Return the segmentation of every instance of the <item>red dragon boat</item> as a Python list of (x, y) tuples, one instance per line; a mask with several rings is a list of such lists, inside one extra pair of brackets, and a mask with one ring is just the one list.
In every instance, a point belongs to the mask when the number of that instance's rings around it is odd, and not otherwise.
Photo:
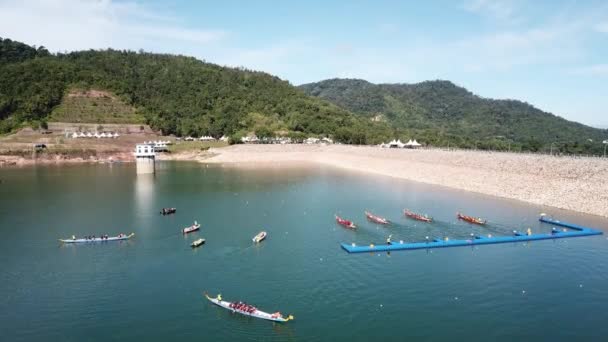
[(385, 218), (380, 217), (373, 214), (367, 211), (365, 211), (365, 214), (368, 220), (375, 223), (387, 225), (388, 224), (390, 224), (390, 221)]
[(428, 215), (423, 215), (415, 213), (412, 212), (407, 209), (404, 209), (404, 215), (408, 217), (419, 221), (428, 222), (432, 222), (432, 218), (427, 216)]
[(352, 229), (356, 229), (356, 228), (355, 224), (351, 221), (344, 219), (340, 218), (339, 216), (335, 215), (335, 216), (337, 223), (345, 227), (346, 228)]
[(464, 215), (460, 213), (457, 213), (457, 215), (458, 219), (463, 220), (470, 223), (476, 224), (483, 225), (487, 223), (487, 220), (483, 220), (482, 218), (477, 218), (470, 216)]

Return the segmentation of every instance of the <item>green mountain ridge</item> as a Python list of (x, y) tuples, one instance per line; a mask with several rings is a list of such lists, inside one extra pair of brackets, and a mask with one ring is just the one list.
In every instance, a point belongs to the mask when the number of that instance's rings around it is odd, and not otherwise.
[(24, 47), (21, 43), (0, 39), (1, 51), (12, 51), (10, 58), (0, 57), (0, 107), (0, 133), (12, 131), (25, 123), (29, 123), (48, 120), (53, 109), (60, 108), (70, 89), (101, 90), (115, 94), (126, 106), (132, 106), (145, 117), (146, 123), (166, 134), (189, 135), (242, 135), (254, 131), (260, 135), (271, 135), (275, 132), (289, 133), (300, 137), (312, 134), (319, 135), (341, 135), (344, 142), (350, 142), (351, 137), (365, 136), (364, 132), (371, 136), (374, 129), (387, 130), (381, 125), (369, 126), (363, 119), (326, 101), (308, 96), (287, 82), (266, 73), (236, 68), (223, 67), (190, 57), (140, 52), (109, 50), (97, 51), (93, 50), (50, 55), (33, 53), (37, 49)]
[(299, 86), (305, 93), (331, 102), (363, 117), (372, 118), (380, 116), (396, 130), (407, 136), (421, 136), (425, 141), (444, 146), (450, 142), (457, 146), (504, 148), (511, 145), (528, 150), (536, 150), (548, 147), (553, 144), (555, 148), (571, 153), (598, 152), (601, 148), (601, 140), (608, 138), (608, 131), (591, 127), (564, 119), (536, 108), (527, 103), (515, 100), (497, 100), (479, 97), (466, 89), (444, 80), (429, 81), (413, 84), (375, 84), (359, 79), (331, 79)]

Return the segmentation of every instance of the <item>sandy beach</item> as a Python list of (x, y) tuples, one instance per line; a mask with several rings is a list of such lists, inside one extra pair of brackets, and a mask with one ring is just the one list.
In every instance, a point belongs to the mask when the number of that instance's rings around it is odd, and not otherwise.
[(608, 161), (600, 158), (576, 158), (541, 155), (472, 151), (419, 150), (401, 150), (339, 145), (237, 145), (208, 151), (214, 156), (199, 160), (206, 163), (236, 163), (244, 165), (259, 164), (282, 164), (296, 162), (318, 163), (344, 169), (404, 179), (517, 200), (590, 214), (608, 217)]

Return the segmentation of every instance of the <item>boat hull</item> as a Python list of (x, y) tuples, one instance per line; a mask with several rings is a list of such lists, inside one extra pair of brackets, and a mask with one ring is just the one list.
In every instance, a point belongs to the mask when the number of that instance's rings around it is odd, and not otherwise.
[(195, 241), (191, 244), (192, 249), (193, 248), (195, 248), (200, 246), (206, 243), (205, 239), (199, 239)]
[(160, 213), (163, 215), (168, 215), (177, 213), (176, 212), (176, 208), (163, 208)]
[(106, 239), (99, 238), (91, 239), (59, 239), (60, 242), (65, 243), (90, 243), (99, 242), (118, 241), (127, 240), (134, 236), (136, 234), (132, 233), (128, 235), (120, 237), (116, 236), (117, 237), (109, 237)]
[(486, 221), (468, 216), (460, 214), (457, 214), (458, 219), (474, 224), (483, 225), (487, 224), (486, 223)]
[(375, 223), (379, 224), (383, 224), (386, 225), (390, 223), (387, 219), (380, 217), (374, 215), (368, 212), (365, 212), (365, 214), (368, 220)]
[(351, 229), (356, 229), (356, 227), (354, 223), (352, 222), (341, 218), (336, 215), (335, 218), (337, 223), (346, 228)]
[(266, 238), (267, 234), (266, 232), (261, 232), (255, 236), (252, 240), (254, 243), (258, 243), (262, 241)]
[(183, 234), (186, 234), (197, 231), (200, 229), (200, 224), (198, 224), (198, 225), (185, 228), (182, 231)]
[(432, 218), (427, 217), (417, 214), (405, 210), (404, 213), (405, 216), (412, 219), (423, 222), (427, 222), (428, 223), (432, 222)]
[(257, 310), (251, 313), (232, 308), (229, 306), (232, 304), (231, 302), (219, 300), (218, 298), (212, 298), (205, 294), (205, 296), (208, 300), (214, 304), (221, 307), (233, 312), (238, 313), (242, 315), (271, 321), (284, 323), (290, 320), (282, 317), (276, 317), (269, 313)]

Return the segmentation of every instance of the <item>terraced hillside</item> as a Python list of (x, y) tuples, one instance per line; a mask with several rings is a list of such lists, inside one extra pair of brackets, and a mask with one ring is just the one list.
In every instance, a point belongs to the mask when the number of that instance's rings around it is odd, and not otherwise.
[(52, 110), (49, 121), (54, 122), (89, 123), (111, 123), (124, 124), (131, 123), (133, 124), (144, 123), (145, 119), (144, 116), (138, 113), (135, 108), (127, 104), (118, 97), (110, 92), (99, 90), (95, 90), (71, 89), (63, 98), (60, 104)]

